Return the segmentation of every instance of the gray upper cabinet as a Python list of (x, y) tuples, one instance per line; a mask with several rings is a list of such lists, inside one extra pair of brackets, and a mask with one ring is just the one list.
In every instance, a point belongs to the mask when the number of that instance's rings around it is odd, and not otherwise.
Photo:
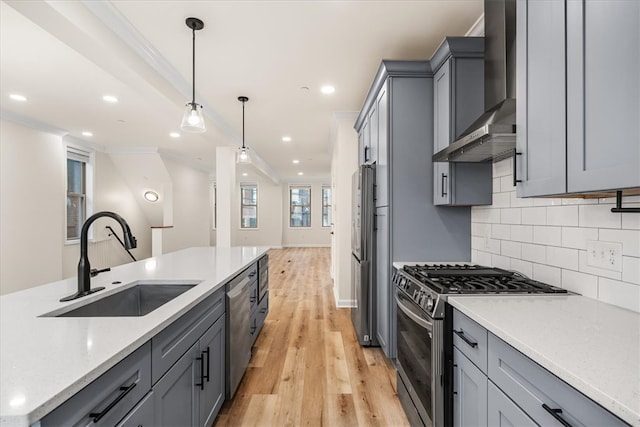
[(581, 192), (635, 187), (640, 186), (640, 1), (568, 0), (567, 6), (567, 137), (568, 192)]
[(517, 153), (514, 170), (518, 197), (557, 195), (569, 193), (583, 193), (639, 187), (640, 183), (640, 67), (640, 1), (555, 0), (517, 0)]
[[(433, 82), (434, 88), (434, 153), (443, 150), (464, 133), (468, 126), (484, 112), (484, 39), (480, 37), (446, 37), (433, 56), (430, 63), (435, 71)], [(492, 167), (490, 163), (434, 163), (433, 199), (434, 205), (486, 205), (492, 203)]]

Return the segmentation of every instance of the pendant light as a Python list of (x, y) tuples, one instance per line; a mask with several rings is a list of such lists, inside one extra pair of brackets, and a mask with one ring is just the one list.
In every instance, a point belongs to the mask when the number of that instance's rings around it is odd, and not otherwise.
[(192, 74), (193, 84), (192, 101), (187, 103), (185, 109), (181, 125), (181, 129), (186, 132), (199, 133), (205, 132), (205, 128), (204, 119), (202, 113), (202, 105), (195, 103), (195, 30), (201, 30), (204, 26), (203, 21), (197, 18), (190, 17), (186, 19), (186, 26), (191, 29), (193, 38), (192, 45)]
[(247, 152), (248, 148), (245, 145), (245, 103), (250, 99), (245, 96), (239, 96), (238, 101), (242, 102), (242, 146), (238, 155), (238, 163), (249, 163), (249, 157)]

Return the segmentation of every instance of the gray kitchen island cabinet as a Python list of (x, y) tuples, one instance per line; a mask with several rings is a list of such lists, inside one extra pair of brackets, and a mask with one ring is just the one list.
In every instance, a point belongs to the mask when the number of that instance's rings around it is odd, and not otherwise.
[(517, 0), (517, 139), (514, 171), (518, 196), (523, 197), (595, 192), (640, 187), (640, 54), (640, 1)]
[[(375, 199), (376, 213), (374, 287), (375, 331), (379, 344), (388, 358), (395, 359), (396, 309), (391, 282), (392, 261), (465, 260), (470, 258), (470, 207), (440, 208), (433, 205), (433, 164), (431, 160), (433, 152), (433, 75), (429, 61), (390, 61), (384, 60), (379, 67), (355, 125), (362, 144), (369, 140), (366, 164), (375, 162), (376, 178)], [(364, 159), (364, 147), (360, 160)]]
[[(462, 134), (484, 111), (484, 37), (446, 37), (432, 57), (431, 64), (434, 70), (434, 154), (446, 148)], [(434, 205), (487, 205), (492, 203), (492, 167), (490, 163), (459, 163), (438, 162), (434, 164), (433, 193)]]
[(458, 348), (454, 347), (453, 361), (454, 365), (454, 409), (453, 424), (455, 427), (472, 426), (478, 427), (487, 426), (487, 385), (488, 381), (487, 376), (466, 357)]

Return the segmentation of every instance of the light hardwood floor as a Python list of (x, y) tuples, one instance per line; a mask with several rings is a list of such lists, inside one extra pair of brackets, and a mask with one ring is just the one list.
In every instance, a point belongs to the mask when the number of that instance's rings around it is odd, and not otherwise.
[(333, 294), (333, 285), (330, 276), (330, 250), (326, 248), (288, 248), (269, 251), (270, 311), (263, 329), (256, 342), (251, 362), (233, 400), (225, 404), (214, 425), (218, 427), (241, 426), (409, 426), (408, 422), (395, 392), (396, 372), (379, 348), (363, 348), (359, 346), (351, 322), (349, 309), (336, 309)]

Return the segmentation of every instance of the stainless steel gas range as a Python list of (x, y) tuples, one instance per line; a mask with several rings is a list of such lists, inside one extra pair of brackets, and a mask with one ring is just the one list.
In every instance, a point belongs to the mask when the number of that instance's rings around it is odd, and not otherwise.
[(440, 426), (453, 426), (453, 362), (452, 337), (454, 332), (452, 326), (453, 310), (446, 302), (449, 295), (473, 294), (518, 294), (567, 293), (566, 290), (535, 281), (512, 271), (464, 263), (454, 264), (432, 264), (406, 265), (394, 274), (393, 280), (397, 310), (397, 344), (398, 394), (411, 425)]

